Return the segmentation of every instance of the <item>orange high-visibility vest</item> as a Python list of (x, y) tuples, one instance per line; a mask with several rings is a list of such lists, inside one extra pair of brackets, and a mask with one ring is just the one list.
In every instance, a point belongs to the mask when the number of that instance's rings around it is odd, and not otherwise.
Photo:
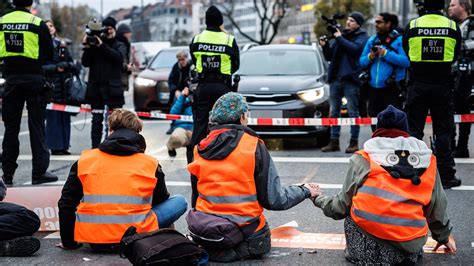
[(259, 224), (256, 230), (257, 232), (265, 226), (265, 218), (263, 214), (263, 209), (257, 199), (257, 192), (254, 178), (255, 162), (255, 154), (258, 141), (258, 138), (244, 133), (236, 149), (226, 158), (222, 160), (207, 160), (199, 156), (196, 146), (194, 152), (194, 161), (188, 165), (188, 170), (198, 178), (197, 188), (199, 195), (196, 204), (196, 210), (226, 218), (240, 226), (244, 226), (259, 220)]
[(435, 182), (436, 172), (436, 158), (432, 155), (430, 165), (421, 177), (421, 184), (417, 185), (413, 185), (410, 179), (395, 179), (384, 169), (373, 161), (364, 150), (356, 152), (370, 162), (371, 170), (366, 180), (361, 187), (357, 190), (357, 194), (353, 197), (351, 211), (351, 217), (358, 226), (368, 233), (378, 238), (388, 240), (400, 242), (407, 241), (427, 235), (428, 231), (428, 225), (422, 208), (430, 203)]
[(129, 226), (135, 226), (138, 232), (149, 232), (158, 229), (158, 220), (151, 208), (153, 193), (157, 180), (155, 173), (159, 162), (153, 157), (140, 153), (129, 156), (116, 156), (102, 152), (98, 149), (84, 151), (78, 162), (78, 176), (82, 184), (84, 196), (77, 209), (74, 238), (77, 242), (94, 243), (119, 243), (124, 233)]

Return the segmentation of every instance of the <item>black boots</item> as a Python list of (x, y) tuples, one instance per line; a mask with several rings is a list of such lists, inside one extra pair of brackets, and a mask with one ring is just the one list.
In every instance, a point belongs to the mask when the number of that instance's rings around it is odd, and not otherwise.
[(323, 152), (329, 152), (340, 151), (339, 140), (337, 139), (330, 139), (329, 143), (324, 147), (320, 150)]
[(359, 150), (358, 145), (358, 139), (351, 139), (349, 145), (345, 151), (345, 153), (353, 153)]
[(58, 177), (55, 175), (49, 172), (45, 172), (43, 175), (39, 176), (33, 176), (32, 179), (32, 183), (33, 185), (45, 183), (54, 182), (58, 181)]
[(468, 158), (470, 157), (469, 150), (466, 148), (459, 148), (459, 146), (457, 147), (456, 148), (453, 153), (453, 157), (456, 158)]
[(30, 256), (40, 249), (40, 242), (37, 238), (30, 236), (20, 237), (12, 239), (13, 240), (0, 241), (0, 257), (6, 257), (4, 256), (15, 257), (21, 257)]

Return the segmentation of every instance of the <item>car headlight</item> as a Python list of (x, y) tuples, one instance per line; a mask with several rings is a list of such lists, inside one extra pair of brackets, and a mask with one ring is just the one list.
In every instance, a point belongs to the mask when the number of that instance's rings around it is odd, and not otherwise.
[(306, 102), (311, 102), (315, 101), (324, 97), (324, 87), (318, 87), (320, 88), (311, 89), (303, 91), (298, 92), (297, 94), (299, 98)]
[(5, 81), (5, 79), (4, 78), (0, 78), (0, 85), (4, 85)]
[(152, 87), (156, 86), (157, 82), (157, 81), (150, 79), (137, 77), (135, 81), (135, 84), (139, 86), (148, 87)]

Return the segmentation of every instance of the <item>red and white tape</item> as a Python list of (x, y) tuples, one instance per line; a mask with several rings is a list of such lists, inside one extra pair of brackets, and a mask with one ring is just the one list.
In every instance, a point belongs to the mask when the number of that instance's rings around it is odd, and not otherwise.
[[(377, 118), (249, 118), (249, 125), (260, 126), (339, 126), (362, 125), (375, 125), (377, 122)], [(104, 110), (91, 109), (90, 107), (80, 107), (51, 103), (47, 105), (47, 110), (53, 110), (74, 113), (103, 113)], [(157, 111), (153, 111), (149, 112), (136, 112), (137, 115), (141, 117), (169, 120), (174, 120), (193, 121), (192, 116), (167, 114)], [(463, 123), (474, 122), (474, 114), (464, 114), (462, 115), (454, 115), (454, 123)], [(432, 123), (431, 117), (427, 116), (426, 122), (428, 125)]]

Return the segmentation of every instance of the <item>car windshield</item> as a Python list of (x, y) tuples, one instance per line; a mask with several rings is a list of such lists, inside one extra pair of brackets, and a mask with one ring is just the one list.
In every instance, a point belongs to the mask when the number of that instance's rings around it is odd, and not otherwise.
[(241, 65), (238, 74), (241, 75), (250, 75), (248, 76), (265, 75), (281, 76), (292, 75), (318, 75), (322, 72), (319, 61), (318, 54), (313, 51), (289, 50), (271, 50), (249, 51), (242, 54), (241, 57)]
[(176, 56), (177, 50), (165, 50), (160, 52), (150, 64), (148, 68), (152, 70), (165, 69), (171, 69), (173, 66), (177, 61)]

